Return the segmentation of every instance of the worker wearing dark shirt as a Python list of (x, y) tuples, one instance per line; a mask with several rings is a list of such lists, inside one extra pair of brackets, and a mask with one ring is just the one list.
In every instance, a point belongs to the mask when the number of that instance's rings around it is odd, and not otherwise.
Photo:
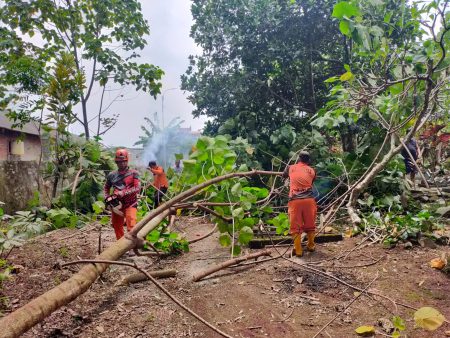
[[(414, 188), (415, 184), (415, 176), (417, 172), (417, 168), (414, 163), (413, 160), (417, 163), (418, 155), (418, 151), (417, 142), (412, 137), (406, 145), (406, 148), (404, 147), (401, 152), (401, 154), (404, 158), (405, 167), (405, 171), (406, 175), (410, 174), (410, 178)], [(412, 154), (412, 159), (411, 157)]]

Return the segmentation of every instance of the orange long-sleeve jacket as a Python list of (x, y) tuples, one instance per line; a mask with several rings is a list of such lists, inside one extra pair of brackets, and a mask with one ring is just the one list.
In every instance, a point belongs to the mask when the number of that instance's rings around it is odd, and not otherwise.
[(150, 170), (154, 176), (154, 180), (153, 184), (156, 188), (160, 189), (160, 188), (164, 187), (168, 188), (168, 181), (165, 173), (163, 168), (159, 166), (154, 166), (156, 167), (150, 168)]

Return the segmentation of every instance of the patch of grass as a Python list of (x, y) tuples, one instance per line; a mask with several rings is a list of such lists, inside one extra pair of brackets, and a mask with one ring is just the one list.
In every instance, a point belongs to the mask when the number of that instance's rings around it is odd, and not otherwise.
[(154, 322), (155, 318), (156, 317), (152, 314), (154, 313), (149, 312), (146, 317), (145, 320), (146, 321), (150, 322)]
[(61, 280), (59, 276), (57, 276), (53, 279), (55, 280), (53, 281), (55, 286), (59, 285), (60, 283), (61, 285)]
[(62, 247), (59, 249), (59, 253), (61, 257), (66, 258), (69, 256), (69, 249), (66, 247)]
[(406, 295), (406, 299), (410, 301), (418, 301), (422, 300), (423, 297), (421, 295), (414, 291), (411, 292), (407, 294)]
[(7, 308), (5, 307), (8, 307), (9, 303), (9, 297), (7, 296), (1, 296), (0, 299), (0, 303), (3, 307)]

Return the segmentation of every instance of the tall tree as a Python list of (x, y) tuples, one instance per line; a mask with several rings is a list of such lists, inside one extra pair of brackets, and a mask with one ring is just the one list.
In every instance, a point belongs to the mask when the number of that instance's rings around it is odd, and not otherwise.
[[(156, 66), (146, 63), (139, 64), (135, 61), (139, 56), (138, 51), (143, 49), (147, 42), (146, 37), (149, 33), (148, 23), (142, 16), (140, 3), (136, 0), (119, 1), (111, 0), (33, 0), (29, 1), (11, 0), (4, 0), (0, 12), (0, 41), (7, 52), (0, 52), (0, 76), (10, 88), (3, 88), (3, 108), (12, 101), (23, 99), (18, 93), (32, 94), (41, 94), (39, 85), (46, 81), (46, 76), (38, 76), (49, 72), (52, 65), (61, 53), (66, 52), (71, 54), (75, 61), (76, 70), (85, 74), (85, 89), (80, 95), (81, 116), (76, 116), (77, 121), (83, 126), (86, 139), (91, 136), (89, 125), (96, 122), (97, 135), (109, 129), (115, 122), (114, 118), (103, 116), (105, 109), (103, 101), (106, 84), (111, 82), (121, 86), (132, 85), (138, 90), (148, 91), (155, 97), (160, 91), (162, 70)], [(102, 93), (100, 106), (95, 108), (89, 104), (95, 85), (101, 86)], [(14, 118), (24, 119), (36, 106), (30, 103), (30, 107), (15, 108), (11, 113)], [(34, 75), (33, 70), (38, 68), (38, 73)], [(101, 123), (105, 129), (100, 131)], [(14, 88), (12, 93), (6, 90)]]
[[(271, 137), (274, 133), (283, 133), (282, 128), (290, 125), (296, 133), (305, 128), (308, 121), (327, 100), (327, 86), (323, 80), (343, 70), (348, 44), (347, 38), (339, 33), (338, 23), (329, 19), (334, 1), (326, 0), (313, 1), (237, 0), (194, 0), (192, 7), (194, 22), (191, 35), (203, 49), (203, 55), (190, 57), (191, 65), (182, 79), (183, 88), (191, 92), (190, 99), (195, 106), (194, 116), (205, 115), (212, 118), (205, 130), (210, 133), (227, 133), (248, 138), (251, 143), (259, 144), (260, 148), (276, 152)], [(282, 149), (283, 156), (288, 156)]]
[[(391, 8), (388, 3), (367, 0), (336, 3), (332, 15), (339, 20), (341, 32), (354, 42), (351, 57), (351, 66), (346, 65), (346, 71), (339, 76), (332, 77), (327, 81), (335, 84), (331, 90), (332, 97), (313, 123), (317, 126), (330, 130), (340, 125), (348, 125), (350, 120), (363, 127), (369, 125), (365, 137), (369, 150), (375, 143), (376, 149), (370, 159), (372, 163), (364, 169), (365, 173), (353, 182), (347, 193), (349, 198), (347, 207), (353, 223), (362, 222), (355, 209), (358, 198), (374, 179), (401, 150), (414, 134), (419, 130), (434, 116), (448, 121), (448, 97), (450, 90), (448, 79), (449, 74), (450, 60), (448, 53), (450, 41), (450, 19), (448, 11), (448, 2), (443, 1), (415, 2), (408, 5), (403, 0), (398, 8)], [(385, 138), (381, 145), (375, 142), (380, 136)]]

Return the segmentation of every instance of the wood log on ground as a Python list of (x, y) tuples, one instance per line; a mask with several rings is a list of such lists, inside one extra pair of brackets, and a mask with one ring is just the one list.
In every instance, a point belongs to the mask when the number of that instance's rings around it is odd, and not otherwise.
[(268, 250), (265, 250), (254, 253), (228, 260), (217, 265), (211, 266), (204, 270), (197, 273), (193, 275), (193, 281), (196, 282), (213, 273), (223, 269), (250, 259), (257, 258), (263, 256), (270, 256), (272, 251)]
[[(126, 285), (134, 283), (136, 283), (148, 280), (148, 278), (145, 274), (141, 273), (135, 273), (126, 276), (121, 279), (116, 285), (119, 286)], [(159, 278), (166, 278), (175, 277), (177, 273), (177, 271), (173, 269), (168, 269), (164, 270), (157, 270), (148, 272), (152, 277)]]
[[(267, 245), (276, 244), (280, 243), (285, 242), (290, 245), (292, 244), (292, 236), (275, 236), (270, 238), (256, 238), (252, 239), (249, 243), (249, 247), (252, 249), (259, 249), (263, 248)], [(315, 237), (315, 243), (325, 243), (332, 242), (341, 241), (343, 238), (342, 234), (320, 234)]]

